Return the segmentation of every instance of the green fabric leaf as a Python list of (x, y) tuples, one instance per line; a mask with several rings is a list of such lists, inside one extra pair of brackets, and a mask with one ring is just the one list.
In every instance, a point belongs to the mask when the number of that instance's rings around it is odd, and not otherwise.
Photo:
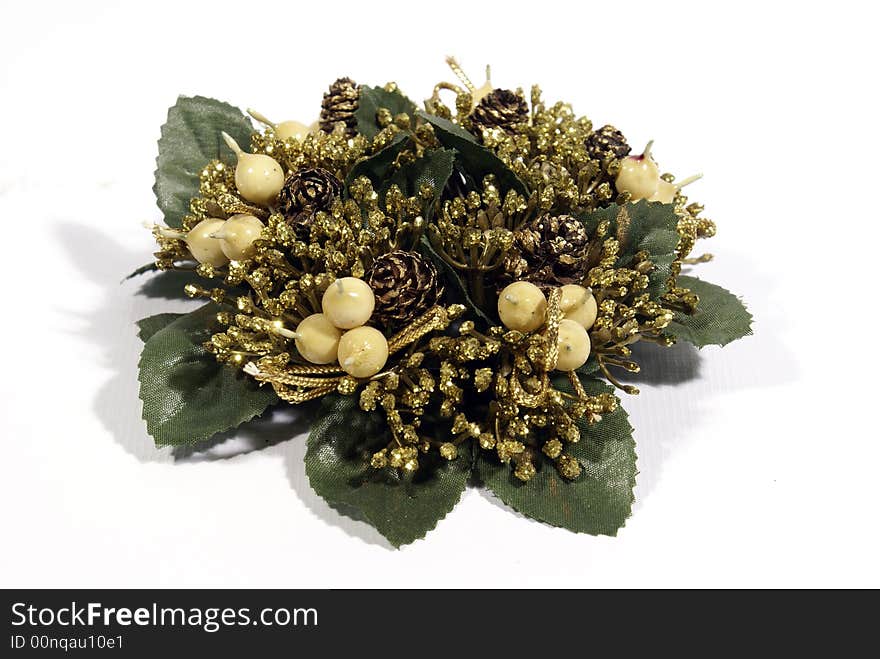
[(145, 343), (157, 332), (162, 329), (175, 320), (186, 314), (172, 313), (162, 313), (141, 319), (136, 323), (139, 329), (138, 335), (141, 340)]
[(580, 218), (584, 223), (588, 231), (592, 233), (602, 221), (608, 221), (611, 226), (610, 236), (616, 236), (618, 231), (617, 217), (623, 207), (627, 212), (630, 222), (622, 236), (620, 255), (631, 256), (640, 250), (641, 243), (653, 232), (659, 230), (677, 234), (678, 217), (674, 211), (673, 205), (640, 200), (634, 203), (628, 203), (623, 206), (616, 204), (594, 210), (584, 215)]
[(367, 158), (361, 160), (353, 166), (346, 178), (346, 190), (357, 177), (364, 176), (370, 179), (376, 192), (380, 192), (386, 189), (398, 155), (411, 143), (411, 139), (406, 133), (398, 133), (385, 148)]
[(479, 183), (486, 175), (493, 174), (503, 190), (512, 189), (525, 196), (529, 195), (524, 183), (489, 149), (479, 144), (474, 136), (459, 126), (443, 118), (418, 111), (418, 116), (432, 125), (438, 141), (446, 148), (453, 149), (458, 152), (458, 159), (464, 170)]
[(409, 478), (391, 469), (375, 469), (370, 466), (371, 455), (386, 446), (390, 439), (390, 432), (381, 414), (363, 412), (359, 407), (357, 396), (330, 395), (323, 400), (310, 434), (305, 459), (306, 472), (314, 491), (343, 513), (354, 509), (359, 516), (376, 528), (396, 548), (421, 538), (453, 509), (465, 489), (470, 469), (469, 461), (464, 457), (448, 462), (435, 454), (419, 456), (424, 464)]
[[(202, 345), (212, 334), (213, 317), (221, 308), (212, 303), (171, 320), (168, 314), (141, 320), (141, 335), (147, 337), (139, 364), (140, 396), (144, 404), (143, 414), (148, 430), (158, 446), (193, 444), (207, 439), (219, 432), (236, 427), (261, 413), (269, 406), (279, 401), (272, 388), (258, 386), (253, 380), (237, 370), (220, 364)], [(166, 320), (170, 320), (163, 328), (158, 326)]]
[(390, 92), (381, 87), (361, 86), (360, 91), (358, 107), (355, 113), (355, 117), (357, 121), (357, 129), (359, 133), (371, 139), (383, 129), (378, 124), (376, 116), (379, 109), (384, 108), (388, 109), (393, 117), (404, 112), (415, 119), (416, 105), (399, 91)]
[(442, 148), (425, 152), (421, 158), (397, 171), (391, 179), (391, 183), (396, 184), (406, 196), (416, 196), (424, 184), (430, 185), (433, 191), (433, 197), (426, 205), (426, 210), (430, 209), (439, 198), (452, 172), (456, 151)]
[(231, 135), (243, 148), (247, 148), (253, 128), (250, 122), (239, 109), (220, 101), (200, 96), (190, 97), (181, 96), (169, 110), (166, 123), (162, 125), (154, 188), (158, 206), (162, 210), (166, 224), (171, 227), (180, 227), (184, 216), (188, 214), (191, 199), (197, 195), (199, 187), (199, 173), (210, 160), (224, 156), (228, 158), (231, 154), (222, 139), (220, 132), (224, 131)]
[(753, 318), (740, 299), (722, 287), (690, 276), (678, 276), (677, 281), (678, 285), (691, 290), (701, 298), (695, 315), (677, 313), (673, 321), (665, 330), (679, 339), (690, 343), (697, 347), (712, 345), (723, 346), (745, 336), (752, 334), (751, 325)]
[(456, 303), (465, 305), (469, 312), (484, 322), (486, 326), (496, 325), (497, 321), (492, 320), (487, 313), (477, 306), (470, 296), (468, 289), (460, 273), (450, 264), (437, 254), (426, 235), (422, 236), (420, 243), (422, 253), (430, 258), (437, 268), (447, 287), (447, 296), (450, 303)]
[(125, 281), (149, 272), (158, 270), (158, 266), (153, 262), (139, 267), (122, 280)]
[(610, 236), (618, 236), (622, 237), (617, 267), (626, 267), (638, 251), (646, 251), (650, 256), (651, 260), (656, 266), (649, 276), (649, 285), (648, 292), (652, 298), (657, 298), (664, 292), (670, 273), (670, 267), (676, 256), (675, 253), (680, 237), (677, 230), (678, 218), (672, 205), (641, 200), (624, 206), (629, 218), (629, 226), (619, 233), (617, 219), (622, 206), (613, 204), (605, 208), (598, 209), (582, 217), (588, 231), (592, 233), (601, 222), (607, 220), (611, 225)]
[[(513, 474), (510, 466), (501, 464), (493, 454), (482, 451), (478, 463), (478, 473), (489, 489), (505, 503), (521, 513), (538, 520), (576, 532), (614, 536), (629, 517), (634, 499), (633, 492), (637, 472), (635, 446), (630, 425), (623, 409), (619, 407), (614, 413), (604, 415), (601, 421), (591, 425), (581, 422), (581, 441), (567, 447), (567, 452), (580, 461), (583, 471), (580, 477), (573, 482), (563, 479), (548, 459), (536, 460), (537, 474), (527, 483), (522, 483)], [(585, 388), (590, 395), (613, 390), (610, 386), (598, 380), (582, 377)]]
[(666, 291), (668, 282), (671, 272), (671, 266), (676, 258), (675, 251), (680, 237), (677, 231), (669, 231), (665, 229), (658, 228), (650, 231), (639, 242), (635, 251), (645, 251), (650, 254), (651, 260), (655, 266), (648, 275), (649, 283), (647, 290), (652, 299), (656, 299)]

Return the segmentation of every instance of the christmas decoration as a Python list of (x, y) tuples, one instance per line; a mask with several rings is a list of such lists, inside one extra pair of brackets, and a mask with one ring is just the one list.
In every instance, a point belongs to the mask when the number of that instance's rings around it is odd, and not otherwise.
[(355, 136), (357, 121), (354, 113), (358, 110), (359, 96), (359, 89), (356, 83), (347, 76), (336, 80), (324, 95), (321, 107), (320, 120), (320, 129), (330, 134), (340, 123), (344, 133), (348, 136)]
[(517, 124), (527, 121), (528, 117), (528, 107), (523, 97), (509, 90), (501, 89), (495, 89), (481, 100), (474, 109), (470, 118), (473, 124), (484, 129), (499, 128), (506, 131), (512, 131)]
[(613, 126), (609, 125), (605, 125), (589, 135), (585, 141), (585, 146), (590, 157), (597, 160), (601, 160), (607, 158), (622, 158), (626, 156), (631, 152), (631, 148), (627, 142), (622, 132)]
[(408, 252), (398, 250), (378, 257), (367, 272), (365, 279), (372, 288), (377, 297), (376, 315), (378, 319), (389, 326), (393, 326), (408, 322), (423, 314), (440, 301), (442, 292), (436, 268), (429, 260), (415, 252)]
[(298, 238), (303, 241), (308, 241), (317, 210), (327, 210), (334, 199), (341, 198), (342, 192), (342, 184), (332, 173), (320, 168), (305, 168), (294, 173), (286, 179), (279, 195), (278, 209)]
[(639, 373), (633, 343), (723, 345), (751, 333), (751, 316), (734, 294), (682, 272), (712, 257), (690, 257), (697, 241), (715, 235), (715, 225), (681, 191), (689, 182), (660, 171), (649, 146), (636, 156), (617, 127), (596, 128), (564, 102), (545, 104), (537, 86), (527, 95), (493, 87), (489, 79), (477, 89), (454, 59), (448, 61), (460, 83), (439, 82), (421, 109), (392, 83), (377, 88), (338, 78), (323, 97), (318, 125), (289, 120), (277, 124), (249, 109), (259, 128), (231, 105), (203, 97), (181, 97), (170, 110), (159, 144), (155, 190), (165, 223), (154, 225), (155, 262), (136, 271), (188, 271), (182, 294), (205, 302), (188, 314), (164, 313), (141, 320), (140, 391), (147, 428), (158, 446), (192, 445), (214, 439), (278, 405), (316, 403), (303, 409), (312, 419), (305, 462), (311, 486), (335, 508), (356, 512), (397, 547), (424, 536), (454, 507), (468, 483), (480, 484), (523, 515), (577, 532), (615, 535), (630, 514), (636, 473), (635, 442), (616, 392), (639, 393), (620, 373)]
[(296, 172), (288, 177), (285, 181), (279, 196), (278, 210), (289, 219), (306, 210), (316, 211), (328, 209), (334, 200), (342, 197), (342, 184), (332, 173), (320, 168), (306, 168)]

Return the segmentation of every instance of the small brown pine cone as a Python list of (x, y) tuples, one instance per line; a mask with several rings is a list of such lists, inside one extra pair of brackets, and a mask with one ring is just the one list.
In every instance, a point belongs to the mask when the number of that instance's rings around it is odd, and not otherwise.
[(319, 168), (306, 168), (291, 174), (286, 180), (279, 195), (278, 209), (285, 217), (288, 223), (301, 240), (308, 240), (315, 212), (328, 209), (334, 200), (342, 196), (342, 183), (329, 171)]
[(528, 107), (524, 98), (512, 91), (503, 89), (495, 89), (480, 101), (471, 113), (470, 118), (476, 129), (486, 129), (499, 128), (508, 132), (513, 126), (528, 121)]
[(574, 217), (566, 215), (553, 216), (548, 214), (532, 219), (514, 231), (514, 242), (505, 259), (502, 283), (523, 279), (534, 283), (543, 289), (573, 283), (581, 284), (586, 278), (588, 271), (589, 238), (583, 223)]
[(591, 133), (584, 142), (590, 157), (596, 160), (603, 160), (609, 157), (623, 158), (631, 152), (631, 148), (627, 142), (622, 132), (613, 126), (606, 125)]
[(330, 172), (321, 168), (304, 168), (290, 175), (285, 181), (279, 196), (279, 210), (286, 215), (292, 215), (307, 208), (318, 210), (325, 210), (329, 208), (333, 201), (342, 195), (342, 184), (339, 179)]
[(352, 138), (357, 132), (356, 128), (357, 122), (355, 113), (358, 108), (360, 88), (352, 79), (346, 77), (335, 80), (323, 97), (319, 124), (322, 131), (331, 134), (338, 123), (343, 123), (345, 127), (345, 134)]
[(387, 325), (399, 325), (409, 322), (425, 312), (438, 303), (443, 291), (435, 265), (417, 253), (398, 250), (382, 255), (376, 259), (366, 273), (364, 279), (373, 290), (376, 300), (374, 316)]

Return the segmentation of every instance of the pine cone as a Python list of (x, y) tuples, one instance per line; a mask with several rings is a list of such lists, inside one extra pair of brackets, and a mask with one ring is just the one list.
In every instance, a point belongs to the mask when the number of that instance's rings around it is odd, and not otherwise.
[(628, 155), (632, 150), (621, 131), (610, 125), (606, 125), (590, 134), (585, 143), (589, 156), (596, 160), (603, 160), (608, 157), (612, 156), (618, 158), (622, 158)]
[(514, 231), (514, 242), (504, 261), (505, 274), (502, 278), (502, 283), (523, 279), (534, 283), (542, 288), (546, 288), (582, 282), (586, 279), (588, 271), (589, 238), (583, 223), (570, 215), (543, 215), (526, 223)]
[(299, 170), (287, 178), (279, 195), (279, 210), (301, 240), (308, 240), (315, 213), (320, 210), (327, 210), (335, 199), (342, 196), (342, 183), (329, 171), (319, 168), (309, 168)]
[(366, 273), (364, 279), (373, 290), (376, 300), (374, 316), (387, 325), (397, 325), (407, 323), (437, 304), (443, 291), (435, 266), (417, 253), (397, 250), (383, 255), (377, 258)]
[(470, 116), (475, 128), (499, 128), (508, 132), (514, 125), (528, 121), (528, 107), (523, 97), (509, 90), (501, 89), (495, 89), (481, 100), (473, 110)]
[(342, 183), (330, 172), (321, 168), (305, 168), (294, 173), (287, 178), (279, 195), (279, 209), (286, 215), (308, 208), (319, 210), (325, 210), (329, 208), (333, 201), (341, 196), (342, 190)]
[(357, 121), (354, 114), (358, 108), (359, 100), (359, 86), (348, 77), (337, 79), (323, 96), (322, 109), (320, 116), (320, 129), (326, 133), (332, 133), (336, 125), (341, 122), (345, 125), (345, 132), (347, 136), (352, 137), (357, 133), (356, 127)]

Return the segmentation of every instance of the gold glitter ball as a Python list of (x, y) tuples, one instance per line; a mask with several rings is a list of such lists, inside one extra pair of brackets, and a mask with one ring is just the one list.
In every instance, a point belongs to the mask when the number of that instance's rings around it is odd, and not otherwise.
[(474, 381), (477, 392), (483, 392), (488, 389), (492, 382), (493, 376), (493, 372), (491, 368), (479, 368), (474, 373)]
[(382, 449), (372, 455), (371, 460), (371, 465), (373, 468), (380, 469), (386, 467), (388, 464), (387, 449)]
[(575, 480), (581, 473), (581, 467), (578, 461), (574, 458), (568, 455), (562, 454), (557, 459), (556, 464), (559, 472), (563, 477), (569, 480)]
[(562, 451), (563, 446), (561, 442), (557, 439), (553, 439), (546, 442), (542, 448), (542, 452), (550, 458), (555, 459), (559, 457)]
[(531, 460), (526, 460), (518, 461), (513, 474), (521, 481), (526, 482), (530, 480), (535, 474), (536, 470)]

